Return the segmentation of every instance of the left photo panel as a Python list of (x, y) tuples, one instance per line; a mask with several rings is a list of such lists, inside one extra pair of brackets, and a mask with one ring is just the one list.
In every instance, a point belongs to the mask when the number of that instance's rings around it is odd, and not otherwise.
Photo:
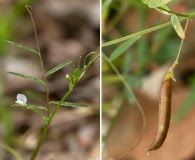
[(16, 1), (10, 0), (8, 1), (4, 0), (0, 2), (0, 68), (0, 160), (95, 160), (100, 160), (100, 59), (100, 0), (95, 0), (91, 1), (87, 0), (62, 0), (38, 0), (26, 1), (22, 0)]

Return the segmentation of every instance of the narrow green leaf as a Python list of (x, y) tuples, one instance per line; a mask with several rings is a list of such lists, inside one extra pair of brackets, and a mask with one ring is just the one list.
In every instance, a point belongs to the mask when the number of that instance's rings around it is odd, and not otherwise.
[(6, 72), (9, 74), (21, 77), (29, 80), (34, 81), (38, 83), (40, 83), (44, 85), (46, 85), (44, 81), (40, 79), (36, 78), (26, 75), (14, 72)]
[(47, 108), (41, 106), (29, 104), (22, 105), (18, 104), (14, 104), (10, 106), (17, 107), (21, 107), (29, 109), (35, 109), (46, 110), (47, 112)]
[(46, 73), (46, 76), (56, 72), (57, 71), (70, 64), (71, 63), (73, 62), (69, 60), (63, 63), (58, 65), (50, 70)]
[[(83, 104), (74, 103), (70, 102), (64, 102), (60, 105), (64, 106), (75, 107), (89, 107), (87, 105)], [(50, 101), (50, 104), (55, 104), (57, 105), (61, 102), (59, 101)]]
[(110, 56), (110, 60), (112, 61), (116, 59), (124, 53), (125, 53), (125, 51), (135, 43), (140, 37), (137, 37), (130, 39), (123, 43), (118, 47), (114, 50)]
[(150, 0), (148, 4), (148, 5), (150, 8), (154, 8), (162, 6), (166, 4), (172, 0)]
[(5, 42), (9, 44), (17, 47), (20, 48), (27, 50), (36, 54), (40, 55), (41, 54), (37, 51), (31, 48), (17, 43), (10, 41), (4, 40)]
[(172, 24), (176, 32), (181, 39), (184, 39), (185, 38), (185, 34), (183, 30), (179, 20), (177, 16), (174, 14), (172, 14), (171, 19)]

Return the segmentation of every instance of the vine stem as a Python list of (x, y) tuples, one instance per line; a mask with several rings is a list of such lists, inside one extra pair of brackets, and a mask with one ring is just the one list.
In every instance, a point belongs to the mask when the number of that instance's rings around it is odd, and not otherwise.
[[(176, 58), (174, 62), (170, 68), (169, 71), (173, 71), (176, 66), (177, 66), (179, 62), (178, 63), (179, 59), (179, 56), (180, 58), (182, 48), (184, 41), (185, 38), (184, 37), (181, 41), (178, 53)], [(186, 35), (187, 28), (189, 23), (189, 19), (188, 18), (185, 26), (184, 32)], [(176, 80), (174, 78), (173, 76), (173, 80)]]
[(165, 11), (169, 13), (174, 14), (181, 17), (191, 18), (195, 16), (195, 13), (191, 14), (183, 14), (179, 13), (169, 10), (166, 9), (162, 7), (156, 7), (159, 9)]
[(36, 29), (34, 21), (32, 14), (32, 8), (30, 6), (26, 5), (26, 9), (27, 9), (30, 15), (34, 31), (35, 35), (36, 42), (37, 44), (37, 48), (39, 53), (39, 57), (42, 70), (45, 84), (46, 97), (47, 105), (47, 114), (49, 118), (50, 115), (50, 105), (49, 101), (50, 103), (49, 94), (49, 90), (47, 78), (45, 68), (44, 70), (44, 66), (42, 58), (40, 49), (39, 42)]

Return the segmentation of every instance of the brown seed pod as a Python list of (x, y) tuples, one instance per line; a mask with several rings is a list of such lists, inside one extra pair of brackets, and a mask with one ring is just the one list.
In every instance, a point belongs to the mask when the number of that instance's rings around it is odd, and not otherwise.
[(172, 70), (170, 71), (168, 71), (165, 75), (162, 83), (160, 97), (159, 110), (158, 123), (158, 127), (156, 136), (148, 151), (156, 150), (157, 149), (161, 147), (164, 142), (166, 138), (169, 127), (171, 114), (171, 106), (172, 88), (172, 80), (173, 74)]

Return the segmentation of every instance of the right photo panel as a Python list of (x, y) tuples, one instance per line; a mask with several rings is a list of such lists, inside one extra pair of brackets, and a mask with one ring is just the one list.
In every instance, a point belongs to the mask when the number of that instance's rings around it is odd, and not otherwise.
[(195, 32), (195, 1), (191, 0), (125, 0), (102, 0), (102, 16), (101, 20), (102, 30), (102, 119), (102, 130), (101, 134), (102, 140), (102, 160), (185, 160), (190, 160), (195, 159), (195, 144), (193, 140), (195, 133), (195, 44), (195, 37), (193, 33)]

